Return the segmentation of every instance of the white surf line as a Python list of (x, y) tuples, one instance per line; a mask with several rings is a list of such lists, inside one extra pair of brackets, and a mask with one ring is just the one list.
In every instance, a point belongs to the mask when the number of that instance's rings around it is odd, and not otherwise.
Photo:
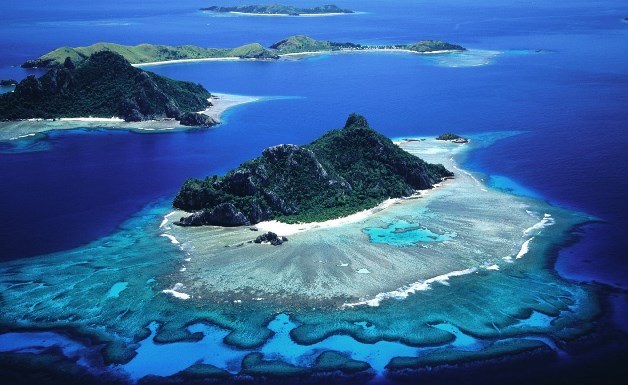
[(528, 253), (529, 249), (529, 245), (530, 243), (534, 238), (535, 237), (531, 237), (523, 243), (520, 250), (516, 256), (515, 255), (515, 259), (519, 259), (523, 257), (524, 255)]
[(531, 235), (531, 233), (537, 230), (539, 231), (546, 227), (550, 226), (554, 224), (555, 224), (555, 220), (550, 214), (546, 213), (545, 213), (542, 219), (538, 222), (532, 226), (524, 230), (523, 233), (525, 235)]
[(159, 228), (163, 228), (168, 222), (168, 218), (176, 213), (176, 211), (174, 211), (164, 216), (162, 221), (159, 227)]
[(162, 290), (162, 293), (169, 294), (179, 299), (186, 300), (192, 297), (190, 295), (179, 291), (180, 290), (184, 288), (184, 285), (181, 283), (176, 283), (173, 288), (174, 289), (168, 289)]
[(365, 305), (373, 307), (376, 307), (380, 305), (381, 301), (389, 299), (404, 299), (415, 292), (429, 290), (432, 284), (437, 282), (448, 286), (448, 278), (470, 274), (476, 272), (477, 268), (470, 268), (464, 270), (454, 271), (441, 275), (422, 281), (418, 281), (408, 286), (405, 286), (393, 291), (380, 293), (373, 298), (368, 300), (364, 300), (354, 303), (347, 303), (342, 305), (340, 309)]
[[(481, 190), (485, 192), (488, 192), (488, 190), (482, 187), (483, 185), (483, 183), (479, 181), (476, 177), (469, 172), (465, 170), (460, 168), (454, 163), (452, 164), (453, 168), (463, 173), (468, 176), (479, 186), (480, 186)], [(452, 160), (453, 162), (453, 159), (449, 159)]]
[(22, 139), (27, 137), (31, 137), (36, 135), (36, 133), (30, 133), (26, 134), (20, 135), (16, 137), (9, 138), (9, 140), (17, 140)]
[(163, 237), (167, 237), (166, 238), (170, 239), (171, 243), (174, 244), (180, 244), (180, 243), (174, 236), (167, 234), (162, 234), (159, 236)]

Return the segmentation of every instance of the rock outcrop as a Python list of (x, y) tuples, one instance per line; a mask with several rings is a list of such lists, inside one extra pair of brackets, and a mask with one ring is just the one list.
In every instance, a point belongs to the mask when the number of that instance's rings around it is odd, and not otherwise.
[(266, 233), (261, 235), (257, 237), (254, 241), (254, 242), (259, 244), (264, 243), (268, 243), (274, 246), (282, 245), (283, 243), (288, 241), (288, 238), (284, 236), (278, 236), (276, 233), (272, 232), (268, 232)]
[(217, 123), (213, 118), (205, 114), (192, 112), (184, 113), (180, 118), (180, 125), (190, 126), (209, 127), (216, 125)]
[(191, 226), (214, 225), (228, 227), (240, 226), (245, 225), (250, 225), (249, 219), (243, 214), (231, 203), (221, 203), (212, 209), (199, 211), (187, 217), (182, 217), (179, 222), (175, 222), (176, 225), (185, 226)]

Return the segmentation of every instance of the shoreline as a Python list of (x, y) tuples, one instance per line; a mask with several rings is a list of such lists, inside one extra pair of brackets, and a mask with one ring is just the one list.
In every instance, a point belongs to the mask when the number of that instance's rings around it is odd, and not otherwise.
[(229, 14), (241, 16), (259, 16), (282, 17), (298, 17), (302, 16), (307, 17), (315, 17), (338, 16), (356, 14), (356, 12), (338, 12), (320, 13), (316, 13), (288, 14), (281, 14), (277, 13), (273, 14), (265, 13), (240, 12), (236, 11), (223, 12), (205, 11), (205, 13), (220, 14)]
[[(188, 254), (193, 250), (182, 248), (179, 254), (165, 256), (162, 250), (154, 248), (155, 256), (154, 267), (148, 266), (144, 263), (146, 256), (121, 253), (110, 244), (103, 252), (109, 251), (116, 257), (110, 262), (111, 266), (124, 266), (109, 276), (87, 275), (81, 292), (73, 295), (82, 295), (88, 299), (98, 300), (98, 296), (92, 294), (101, 292), (103, 286), (128, 282), (128, 289), (118, 297), (107, 300), (112, 307), (111, 315), (106, 311), (96, 316), (109, 320), (104, 329), (94, 331), (90, 325), (84, 330), (70, 325), (68, 335), (95, 336), (109, 347), (119, 343), (129, 349), (107, 357), (108, 362), (129, 362), (133, 359), (131, 352), (137, 352), (139, 357), (146, 353), (133, 346), (129, 347), (128, 340), (121, 342), (107, 338), (109, 333), (118, 332), (118, 336), (128, 336), (124, 332), (116, 329), (117, 325), (122, 324), (121, 328), (145, 327), (156, 319), (171, 324), (150, 336), (166, 350), (173, 342), (191, 342), (190, 335), (179, 331), (199, 320), (197, 305), (202, 303), (217, 314), (203, 321), (232, 332), (232, 336), (225, 340), (223, 335), (216, 337), (218, 341), (226, 343), (230, 348), (249, 349), (253, 341), (239, 337), (245, 333), (259, 339), (260, 349), (271, 349), (274, 340), (267, 330), (275, 331), (267, 322), (279, 312), (290, 315), (290, 321), (300, 325), (290, 337), (291, 343), (310, 346), (345, 334), (372, 351), (377, 351), (379, 341), (399, 341), (409, 348), (436, 346), (442, 348), (446, 354), (460, 348), (481, 346), (465, 344), (465, 340), (470, 336), (484, 342), (496, 340), (495, 344), (483, 346), (479, 350), (469, 349), (469, 355), (461, 357), (445, 356), (446, 365), (463, 363), (469, 360), (482, 360), (486, 352), (490, 353), (492, 348), (499, 348), (497, 358), (510, 357), (519, 352), (516, 341), (527, 341), (530, 334), (570, 342), (570, 336), (560, 334), (563, 324), (559, 321), (571, 322), (572, 306), (584, 306), (584, 312), (578, 312), (577, 322), (588, 322), (587, 298), (574, 296), (574, 305), (570, 304), (572, 296), (563, 278), (556, 281), (561, 287), (555, 291), (554, 281), (547, 282), (545, 260), (546, 252), (535, 251), (530, 259), (524, 258), (518, 265), (500, 264), (506, 272), (494, 271), (487, 272), (479, 268), (475, 271), (452, 268), (450, 273), (430, 276), (423, 280), (403, 288), (389, 297), (371, 297), (366, 300), (388, 300), (385, 306), (361, 306), (343, 311), (319, 308), (314, 299), (308, 305), (316, 305), (316, 309), (298, 307), (299, 311), (291, 314), (291, 306), (277, 302), (271, 297), (259, 292), (238, 293), (214, 305), (211, 297), (221, 295), (213, 286), (220, 283), (216, 280), (211, 280), (212, 286), (206, 291), (198, 280), (206, 272), (220, 267), (213, 264), (216, 260), (205, 255)], [(277, 248), (256, 246), (226, 247), (221, 239), (216, 258), (235, 249), (236, 253), (247, 257), (234, 262), (244, 275), (255, 261), (254, 250), (262, 250), (270, 260), (278, 260), (283, 252), (297, 256), (299, 266), (316, 257), (297, 253), (292, 248), (302, 241), (296, 238), (285, 245)], [(103, 264), (108, 258), (100, 258), (93, 266), (85, 260), (85, 255), (79, 253), (75, 258), (64, 259), (61, 263), (68, 263), (68, 269), (60, 269), (50, 262), (49, 271), (58, 271), (59, 290), (64, 290), (64, 283), (75, 281), (75, 262), (80, 262), (81, 269), (93, 269), (100, 274), (109, 270)], [(131, 324), (116, 322), (112, 316), (121, 312), (130, 304), (134, 304), (142, 295), (153, 299), (143, 307), (154, 303), (155, 308), (142, 309), (146, 314)], [(168, 243), (168, 247), (175, 247), (155, 228), (164, 229), (169, 226), (170, 221), (162, 221), (177, 214), (164, 208), (147, 223), (151, 230), (139, 232), (144, 239), (150, 239), (153, 234), (163, 239), (157, 242)], [(460, 319), (453, 310), (460, 308), (462, 313), (469, 309), (484, 308), (489, 305), (488, 309), (473, 315), (490, 322), (475, 322), (475, 317), (467, 323), (462, 331), (450, 325), (459, 326)], [(39, 293), (26, 284), (11, 286), (7, 290), (10, 299), (15, 298), (14, 293), (21, 292), (34, 304), (40, 303)], [(549, 224), (550, 220), (542, 211), (537, 211), (538, 221), (518, 229), (518, 236), (531, 235), (533, 231), (542, 230), (541, 223)], [(532, 273), (531, 280), (521, 283), (526, 290), (508, 291), (510, 282), (516, 284), (523, 279), (517, 273), (513, 279), (506, 266), (515, 266), (515, 273), (520, 270)], [(449, 198), (452, 191), (456, 192), (459, 185), (452, 180), (446, 188), (435, 191), (432, 198), (424, 200), (429, 204)], [(400, 364), (410, 367), (423, 356), (399, 353), (387, 365)], [(471, 146), (448, 143), (438, 143), (437, 149), (447, 148), (459, 154), (468, 150)], [(68, 302), (68, 306), (60, 311), (61, 315), (74, 312), (79, 308), (89, 308), (83, 304)], [(364, 275), (355, 274), (356, 278), (366, 281), (375, 280), (378, 272), (367, 266), (372, 273)], [(407, 211), (407, 206), (391, 204), (385, 207), (393, 211), (392, 215)], [(221, 314), (220, 309), (226, 309), (228, 315), (232, 309), (238, 312), (238, 319), (233, 321)], [(547, 309), (545, 302), (537, 301), (539, 295), (552, 305), (547, 314), (536, 317), (542, 309)], [(333, 267), (343, 274), (350, 274), (355, 266), (349, 261), (349, 268)], [(147, 335), (138, 333), (133, 335), (134, 342), (139, 343), (148, 339)], [(289, 363), (298, 353), (285, 352), (285, 357), (279, 359)], [(392, 270), (385, 275), (390, 279), (401, 274), (403, 270)], [(335, 264), (332, 259), (326, 265), (315, 260), (314, 265), (318, 269)], [(157, 318), (166, 311), (171, 311), (177, 315), (167, 319)], [(38, 326), (36, 320), (32, 324), (23, 326), (23, 330), (35, 330)], [(227, 232), (238, 232), (232, 228), (211, 235), (221, 237)], [(49, 272), (37, 270), (45, 284)], [(239, 230), (250, 238), (252, 233), (245, 227)], [(547, 249), (547, 244), (531, 245), (531, 248)], [(27, 269), (22, 276), (10, 277), (16, 279), (30, 277)], [(281, 270), (269, 270), (267, 275), (282, 274)], [(538, 318), (542, 321), (550, 319), (553, 323), (543, 324), (535, 323)], [(424, 205), (417, 200), (408, 200), (409, 206), (417, 208), (412, 202)], [(63, 330), (63, 326), (49, 325), (54, 331)], [(91, 325), (99, 319), (89, 318), (84, 321)], [(455, 338), (450, 344), (446, 333), (453, 334)], [(200, 229), (192, 229), (192, 236), (200, 235)], [(460, 175), (460, 179), (472, 181), (469, 176)], [(250, 317), (240, 322), (242, 312)], [(562, 226), (564, 218), (559, 216), (556, 221)], [(468, 285), (469, 290), (460, 290), (460, 285)], [(103, 350), (103, 354), (110, 354), (116, 350)], [(137, 226), (125, 226), (132, 230), (142, 228)], [(212, 331), (205, 338), (218, 336)], [(444, 152), (429, 154), (444, 157)], [(155, 268), (162, 269), (161, 274), (155, 274)], [(501, 299), (506, 300), (502, 304), (492, 302)], [(75, 322), (82, 327), (80, 316)], [(397, 356), (406, 357), (405, 361), (396, 359)], [(318, 238), (313, 242), (320, 242), (327, 238)], [(393, 261), (392, 256), (386, 253), (385, 257)], [(532, 309), (532, 314), (525, 313), (525, 309)], [(548, 352), (551, 347), (545, 346), (543, 350)], [(522, 215), (533, 216), (523, 210)], [(26, 312), (29, 306), (25, 306), (21, 311)], [(403, 301), (393, 300), (405, 296)], [(180, 270), (181, 264), (188, 269)], [(455, 287), (450, 292), (447, 286)], [(199, 345), (190, 345), (191, 350)], [(495, 330), (495, 324), (499, 325), (499, 330)], [(34, 308), (41, 313), (44, 309)], [(412, 141), (405, 144), (412, 147)], [(429, 314), (436, 314), (436, 320)], [(519, 305), (511, 307), (512, 302)], [(300, 291), (308, 287), (299, 287)], [(178, 345), (171, 345), (174, 350)], [(325, 252), (333, 253), (332, 249)], [(53, 291), (50, 296), (57, 294)]]
[[(309, 56), (331, 54), (341, 54), (366, 53), (370, 52), (379, 53), (405, 53), (421, 55), (433, 55), (457, 53), (466, 51), (456, 50), (441, 50), (421, 52), (398, 48), (367, 48), (365, 49), (348, 49), (332, 50), (312, 51), (278, 54), (279, 58), (286, 58), (302, 56)], [(248, 61), (269, 61), (269, 59), (245, 58), (235, 56), (233, 57), (216, 57), (206, 58), (169, 60), (141, 63), (135, 63), (130, 65), (137, 68), (174, 64), (212, 62)]]
[[(49, 131), (78, 129), (82, 128), (89, 129), (119, 129), (142, 133), (148, 133), (182, 131), (197, 129), (199, 127), (181, 125), (178, 121), (173, 119), (151, 120), (136, 122), (127, 122), (120, 118), (114, 116), (109, 118), (97, 117), (84, 117), (60, 118), (55, 120), (47, 119), (32, 119), (4, 122), (0, 122), (0, 142), (10, 142), (35, 136)], [(249, 96), (223, 93), (212, 93), (209, 100), (213, 105), (204, 110), (199, 112), (209, 116), (219, 123), (223, 122), (223, 115), (231, 109), (241, 105), (266, 100), (266, 97)]]
[[(234, 228), (207, 226), (192, 229), (166, 225), (163, 230), (181, 242), (180, 247), (193, 261), (184, 265), (189, 270), (202, 271), (212, 283), (214, 275), (231, 277), (215, 288), (218, 293), (233, 293), (254, 282), (257, 291), (271, 297), (276, 293), (295, 294), (288, 302), (300, 301), (299, 297), (312, 298), (343, 307), (369, 304), (376, 307), (382, 299), (404, 297), (426, 284), (441, 283), (441, 278), (453, 272), (468, 271), (487, 272), (516, 269), (531, 262), (527, 255), (544, 242), (544, 236), (538, 236), (556, 217), (564, 215), (533, 198), (513, 196), (500, 191), (487, 188), (479, 178), (457, 167), (455, 159), (474, 148), (487, 145), (480, 140), (473, 146), (448, 142), (394, 140), (400, 147), (430, 163), (440, 163), (457, 172), (455, 178), (436, 183), (432, 189), (419, 191), (410, 197), (389, 199), (372, 208), (328, 221), (290, 224), (275, 220)], [(286, 271), (278, 274), (285, 277), (278, 279), (255, 275), (255, 281), (243, 280), (238, 260), (239, 253), (247, 253), (250, 261), (245, 270), (275, 270), (280, 259)], [(253, 245), (251, 230), (275, 233), (280, 236), (290, 236), (290, 242), (279, 248), (266, 248)], [(487, 203), (482, 216), (466, 217), (461, 221), (450, 215), (448, 207), (452, 205), (459, 210), (474, 209), (481, 202)], [(442, 241), (424, 241), (423, 231), (434, 234), (453, 234), (452, 238)], [(379, 229), (380, 242), (372, 242), (368, 229)], [(282, 282), (302, 279), (300, 291)], [(308, 262), (299, 263), (289, 255), (306, 255)], [(201, 260), (213, 260), (214, 269), (208, 272)], [(479, 239), (474, 235), (479, 228), (486, 236)], [(392, 269), (398, 272), (393, 278), (385, 272)], [(312, 275), (295, 277), (297, 270)], [(319, 289), (323, 281), (328, 287), (324, 292)], [(327, 245), (326, 250), (318, 250), (321, 242)], [(486, 252), (478, 254), (476, 248), (486, 248)], [(431, 263), (417, 263), (417, 258), (422, 261), (427, 258)], [(438, 256), (444, 257), (436, 263), (431, 258)], [(178, 210), (177, 216), (190, 214)], [(418, 256), (414, 250), (423, 250)], [(365, 282), (360, 276), (369, 276)]]
[(252, 103), (264, 100), (264, 97), (219, 93), (212, 93), (209, 100), (213, 105), (204, 110), (200, 111), (199, 112), (212, 118), (221, 124), (223, 120), (222, 117), (227, 111), (237, 106), (245, 104)]
[(251, 226), (257, 228), (259, 231), (266, 232), (270, 231), (282, 236), (292, 235), (315, 229), (328, 229), (349, 224), (353, 224), (367, 220), (373, 215), (383, 211), (392, 206), (408, 200), (416, 199), (425, 197), (431, 191), (442, 186), (447, 179), (445, 179), (435, 184), (431, 189), (420, 190), (416, 190), (414, 194), (408, 197), (396, 198), (390, 198), (371, 208), (354, 213), (346, 216), (319, 222), (295, 223), (287, 223), (276, 220), (264, 221)]
[(168, 60), (151, 62), (130, 64), (134, 67), (139, 67), (137, 68), (145, 67), (165, 65), (169, 64), (192, 63), (202, 62), (223, 61), (228, 61), (251, 60), (257, 60), (255, 59), (246, 59), (235, 56), (233, 57), (214, 57), (208, 58), (186, 59)]

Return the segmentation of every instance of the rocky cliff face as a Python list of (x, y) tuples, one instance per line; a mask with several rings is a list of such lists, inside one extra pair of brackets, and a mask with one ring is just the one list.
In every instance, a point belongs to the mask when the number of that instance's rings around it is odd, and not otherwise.
[[(211, 95), (201, 85), (168, 79), (133, 67), (120, 55), (106, 50), (94, 54), (77, 67), (68, 57), (62, 66), (53, 68), (40, 78), (30, 76), (18, 84), (14, 93), (0, 95), (0, 119), (9, 120), (40, 118), (83, 117), (87, 116), (102, 117), (118, 116), (127, 121), (136, 121), (167, 118), (180, 119), (184, 113), (202, 110), (209, 106), (208, 99)], [(203, 125), (207, 125), (208, 121), (202, 121)], [(196, 123), (192, 120), (188, 123)]]
[(247, 162), (222, 177), (214, 177), (203, 180), (191, 179), (185, 182), (172, 204), (177, 208), (195, 212), (192, 216), (181, 219), (180, 225), (218, 225), (227, 226), (248, 225), (271, 219), (279, 219), (289, 221), (308, 221), (329, 219), (353, 213), (376, 205), (387, 198), (409, 196), (416, 190), (431, 188), (433, 184), (453, 174), (440, 165), (429, 164), (397, 147), (390, 140), (368, 127), (367, 120), (358, 115), (351, 115), (343, 129), (331, 131), (307, 146), (284, 144), (265, 149), (260, 157)]

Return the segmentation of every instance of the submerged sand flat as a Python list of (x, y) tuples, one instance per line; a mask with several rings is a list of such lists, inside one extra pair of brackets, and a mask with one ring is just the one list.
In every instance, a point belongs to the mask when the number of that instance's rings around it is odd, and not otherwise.
[[(525, 243), (532, 236), (523, 232), (543, 220), (544, 212), (535, 212), (527, 200), (486, 188), (477, 178), (457, 166), (454, 157), (468, 146), (431, 139), (423, 141), (407, 141), (400, 144), (402, 148), (433, 163), (442, 163), (456, 174), (454, 179), (443, 181), (438, 188), (422, 192), (416, 197), (396, 201), (380, 211), (367, 215), (357, 215), (354, 221), (338, 225), (331, 221), (319, 224), (281, 226), (270, 224), (260, 224), (258, 233), (245, 228), (230, 229), (214, 227), (192, 228), (167, 227), (165, 233), (176, 238), (191, 261), (185, 263), (185, 270), (177, 273), (177, 281), (185, 284), (192, 296), (205, 297), (209, 294), (226, 293), (243, 301), (254, 297), (276, 297), (284, 301), (330, 300), (341, 303), (358, 301), (373, 298), (379, 293), (390, 292), (415, 283), (462, 271), (495, 269), (513, 262)], [(267, 229), (289, 237), (289, 242), (279, 246), (262, 245), (248, 242)]]

